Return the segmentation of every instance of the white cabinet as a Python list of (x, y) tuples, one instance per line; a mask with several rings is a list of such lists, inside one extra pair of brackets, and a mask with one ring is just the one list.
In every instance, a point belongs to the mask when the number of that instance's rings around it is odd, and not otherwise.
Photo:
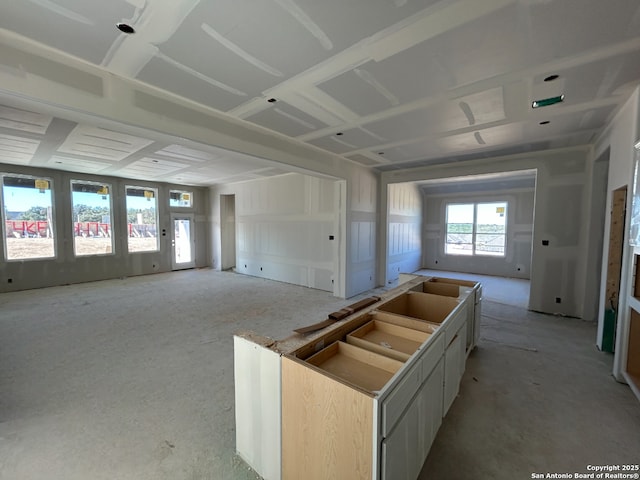
[(422, 386), (410, 403), (401, 419), (387, 438), (383, 439), (381, 456), (382, 480), (415, 480), (419, 474), (441, 423), (442, 413), (442, 395), (444, 371), (444, 363), (441, 357), (437, 364), (429, 374)]
[[(444, 416), (455, 399), (465, 365), (468, 342), (469, 323), (474, 316), (468, 311), (476, 305), (470, 295), (448, 296), (424, 292), (421, 287), (425, 277), (420, 277), (389, 293), (379, 302), (322, 333), (292, 347), (289, 339), (253, 347), (251, 342), (237, 342), (236, 361), (245, 364), (236, 366), (236, 375), (256, 366), (263, 356), (255, 353), (262, 348), (277, 350), (279, 371), (269, 373), (269, 378), (278, 378), (280, 382), (277, 392), (259, 386), (266, 378), (261, 372), (258, 380), (252, 372), (246, 379), (237, 378), (236, 413), (239, 423), (238, 453), (268, 480), (328, 479), (371, 480), (415, 480), (421, 470)], [(275, 447), (269, 456), (279, 460), (271, 462), (254, 450), (266, 446)], [(279, 431), (274, 432), (269, 443), (269, 428), (273, 428), (273, 417), (281, 420)], [(264, 390), (269, 396), (268, 403), (259, 398)], [(450, 288), (443, 286), (432, 290), (441, 293)], [(277, 369), (270, 361), (267, 370)]]
[(451, 342), (445, 352), (444, 365), (444, 390), (443, 399), (444, 407), (442, 416), (444, 417), (448, 411), (456, 397), (459, 391), (459, 385), (461, 377), (460, 356), (464, 354), (464, 346), (463, 339), (460, 335), (456, 335)]

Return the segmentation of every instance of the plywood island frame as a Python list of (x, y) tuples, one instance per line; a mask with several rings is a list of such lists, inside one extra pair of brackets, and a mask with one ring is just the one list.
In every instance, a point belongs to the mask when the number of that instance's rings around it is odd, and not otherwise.
[(266, 480), (286, 480), (311, 479), (416, 480), (442, 421), (457, 395), (467, 357), (478, 341), (482, 289), (480, 284), (472, 281), (414, 275), (401, 275), (400, 286), (369, 302), (367, 307), (321, 329), (304, 335), (299, 334), (277, 341), (249, 332), (240, 332), (234, 336), (236, 447), (237, 454)]

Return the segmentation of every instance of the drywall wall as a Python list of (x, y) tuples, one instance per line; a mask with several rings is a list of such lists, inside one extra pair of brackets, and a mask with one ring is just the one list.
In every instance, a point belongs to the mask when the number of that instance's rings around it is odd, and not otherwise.
[[(531, 283), (529, 307), (533, 310), (582, 318), (585, 314), (585, 277), (597, 271), (597, 260), (588, 257), (588, 243), (587, 239), (589, 211), (585, 206), (589, 204), (590, 194), (592, 186), (589, 174), (593, 159), (590, 147), (576, 147), (487, 159), (482, 162), (461, 162), (383, 172), (381, 178), (381, 188), (385, 189), (387, 184), (413, 181), (535, 169), (537, 173), (535, 195), (532, 258), (530, 277)], [(383, 264), (378, 267), (383, 270), (387, 267)]]
[[(634, 144), (640, 139), (640, 87), (637, 87), (628, 100), (620, 109), (596, 144), (594, 155), (597, 159), (605, 150), (609, 149), (609, 160), (607, 206), (607, 217), (605, 221), (601, 274), (600, 295), (596, 343), (600, 349), (602, 345), (602, 336), (606, 287), (607, 261), (609, 246), (609, 236), (610, 232), (609, 215), (611, 208), (611, 192), (622, 186), (628, 186), (627, 207), (627, 212), (631, 212), (631, 202), (633, 187)], [(627, 354), (627, 345), (630, 317), (627, 298), (630, 293), (632, 281), (632, 251), (628, 241), (628, 214), (627, 223), (624, 230), (625, 236), (623, 241), (622, 270), (618, 310), (616, 340), (613, 373), (617, 380), (624, 381), (622, 374), (623, 366), (626, 362)]]
[[(498, 180), (479, 182), (462, 182), (443, 184), (440, 188), (436, 185), (422, 186), (424, 196), (423, 261), (422, 267), (426, 268), (528, 279), (530, 274), (534, 213), (535, 185), (535, 177), (532, 173), (528, 178), (509, 180)], [(446, 207), (448, 203), (468, 203), (484, 202), (507, 202), (506, 243), (504, 257), (446, 255), (444, 247), (446, 236)]]
[(411, 273), (421, 268), (422, 260), (422, 196), (418, 187), (413, 183), (388, 185), (387, 197), (388, 201), (387, 222), (387, 249), (386, 253), (387, 263), (387, 273), (386, 284), (392, 284), (397, 281), (400, 273)]
[[(293, 173), (271, 178), (213, 187), (213, 195), (217, 200), (213, 206), (216, 219), (220, 218), (220, 196), (235, 195), (236, 255), (236, 272), (292, 283), (333, 292), (334, 259), (338, 241), (337, 235), (336, 181)], [(220, 260), (225, 254), (220, 246), (213, 263), (215, 268), (220, 268)]]
[[(196, 268), (208, 265), (210, 239), (206, 213), (208, 202), (208, 190), (202, 188), (67, 172), (62, 171), (0, 164), (0, 172), (50, 178), (52, 182), (53, 192), (53, 211), (55, 226), (56, 258), (8, 261), (4, 258), (6, 229), (3, 224), (0, 245), (2, 256), (0, 263), (0, 292), (28, 289), (163, 272), (172, 271), (171, 212), (194, 213), (195, 257)], [(112, 201), (112, 225), (114, 233), (114, 253), (110, 255), (76, 257), (74, 253), (72, 210), (70, 183), (72, 179), (106, 183), (111, 185)], [(138, 186), (158, 189), (158, 230), (161, 234), (159, 252), (127, 253), (127, 222), (125, 186)], [(169, 208), (169, 193), (170, 189), (193, 192), (193, 208)]]
[(337, 296), (348, 298), (375, 287), (376, 281), (377, 175), (365, 169), (354, 166), (345, 173), (346, 180), (329, 179), (295, 173), (259, 180), (211, 187), (210, 214), (212, 241), (212, 256), (210, 264), (220, 270), (222, 258), (220, 200), (223, 195), (235, 195), (236, 220), (236, 272), (332, 291)]
[(348, 298), (373, 288), (378, 285), (377, 278), (377, 230), (378, 224), (377, 211), (379, 189), (378, 184), (379, 179), (376, 173), (366, 169), (353, 167), (349, 172), (347, 179), (344, 183), (346, 198), (344, 227), (346, 235), (345, 277), (344, 296)]

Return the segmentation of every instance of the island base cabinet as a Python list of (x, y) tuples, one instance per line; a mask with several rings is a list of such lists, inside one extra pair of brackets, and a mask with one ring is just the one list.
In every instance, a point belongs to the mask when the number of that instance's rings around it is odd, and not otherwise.
[(373, 475), (373, 410), (374, 400), (372, 396), (335, 380), (295, 359), (283, 356), (281, 361), (282, 371), (282, 480), (319, 480), (334, 479), (371, 480)]
[(441, 359), (418, 392), (403, 416), (388, 437), (382, 441), (381, 461), (382, 480), (414, 480), (418, 477), (431, 446), (442, 421), (444, 363)]
[(465, 351), (466, 337), (466, 325), (465, 328), (460, 330), (450, 343), (445, 352), (444, 363), (444, 393), (443, 397), (444, 403), (444, 407), (442, 415), (444, 417), (453, 403), (459, 391), (460, 382), (464, 371), (464, 361), (466, 357)]

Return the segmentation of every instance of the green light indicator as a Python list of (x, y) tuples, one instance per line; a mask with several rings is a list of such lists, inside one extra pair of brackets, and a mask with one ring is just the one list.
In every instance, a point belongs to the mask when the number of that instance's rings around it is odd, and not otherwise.
[(563, 93), (562, 95), (548, 98), (534, 101), (532, 103), (532, 108), (536, 108), (548, 106), (563, 102), (565, 97)]

